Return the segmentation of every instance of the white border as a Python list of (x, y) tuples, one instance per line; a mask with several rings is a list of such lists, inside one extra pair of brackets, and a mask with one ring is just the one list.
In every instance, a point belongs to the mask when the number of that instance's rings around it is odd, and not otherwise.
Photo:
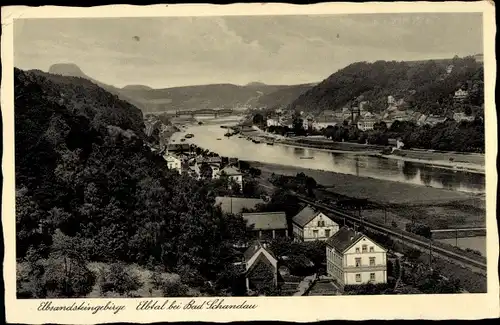
[[(200, 321), (280, 320), (301, 322), (334, 319), (345, 320), (390, 319), (473, 319), (499, 317), (498, 257), (499, 247), (496, 220), (496, 194), (497, 178), (496, 169), (497, 139), (496, 112), (494, 94), (496, 77), (494, 4), (485, 2), (454, 2), (432, 3), (426, 2), (374, 3), (327, 3), (311, 5), (267, 4), (238, 4), (221, 6), (211, 5), (167, 5), (144, 6), (118, 5), (81, 8), (48, 6), (42, 7), (2, 7), (2, 78), (1, 101), (3, 124), (3, 174), (4, 178), (2, 216), (5, 250), (4, 270), (6, 315), (9, 322), (39, 324), (48, 323), (80, 324), (110, 322)], [(226, 298), (225, 303), (237, 303), (258, 304), (258, 309), (222, 310), (172, 310), (141, 312), (135, 310), (137, 303), (145, 299), (84, 299), (88, 303), (105, 304), (108, 300), (118, 305), (125, 305), (127, 309), (115, 315), (111, 312), (101, 312), (94, 314), (87, 312), (37, 312), (41, 300), (15, 300), (16, 285), (15, 259), (14, 154), (13, 73), (13, 19), (22, 18), (141, 17), (162, 16), (209, 16), (232, 15), (316, 15), (358, 13), (376, 13), (428, 12), (483, 12), (484, 22), (485, 100), (486, 142), (487, 210), (488, 294), (382, 296), (302, 297)], [(54, 304), (75, 301), (80, 302), (84, 300), (59, 299), (53, 300)], [(186, 303), (191, 298), (178, 298), (177, 301)]]

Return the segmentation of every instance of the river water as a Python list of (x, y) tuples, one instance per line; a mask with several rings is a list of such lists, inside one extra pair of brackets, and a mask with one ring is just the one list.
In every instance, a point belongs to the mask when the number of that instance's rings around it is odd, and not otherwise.
[[(248, 140), (235, 136), (228, 138), (223, 136), (227, 129), (222, 128), (218, 125), (209, 125), (193, 126), (182, 132), (174, 134), (172, 140), (177, 142), (188, 133), (193, 133), (194, 137), (185, 141), (216, 153), (222, 156), (254, 161), (315, 169), (378, 179), (446, 189), (474, 193), (485, 193), (485, 174), (458, 171), (430, 166), (422, 163), (406, 162), (400, 160), (358, 155), (350, 153), (336, 153), (310, 148), (300, 148), (283, 145), (277, 143), (272, 146), (264, 143), (256, 144)], [(311, 156), (315, 159), (300, 159), (304, 156)]]
[(460, 237), (456, 239), (455, 238), (443, 239), (438, 239), (438, 241), (452, 245), (464, 249), (469, 248), (481, 252), (482, 256), (486, 256), (486, 236), (478, 236), (476, 237)]

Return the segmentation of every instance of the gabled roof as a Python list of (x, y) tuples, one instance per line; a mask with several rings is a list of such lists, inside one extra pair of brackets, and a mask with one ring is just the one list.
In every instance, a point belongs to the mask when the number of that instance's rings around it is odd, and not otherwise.
[(269, 249), (264, 246), (260, 241), (256, 240), (252, 242), (251, 242), (248, 249), (243, 253), (245, 261), (247, 262), (261, 249), (267, 251), (276, 261), (277, 259), (273, 252)]
[(285, 212), (258, 212), (256, 213), (243, 213), (242, 216), (247, 222), (250, 227), (252, 224), (255, 230), (264, 230), (283, 229), (287, 229), (287, 225), (286, 216)]
[(230, 166), (223, 168), (221, 172), (225, 173), (226, 175), (231, 176), (242, 175), (242, 173), (237, 169), (231, 166)]
[(196, 162), (199, 163), (204, 163), (202, 162), (211, 163), (220, 163), (222, 162), (222, 158), (220, 157), (207, 157), (200, 156), (196, 157)]
[[(306, 225), (318, 215), (321, 211), (315, 209), (308, 205), (302, 209), (298, 214), (293, 217), (292, 221), (303, 228)], [(327, 215), (323, 213), (324, 215), (328, 217)]]
[(328, 246), (335, 248), (335, 250), (342, 253), (359, 240), (365, 236), (359, 232), (356, 232), (352, 229), (348, 227), (343, 227), (325, 242)]
[(247, 209), (254, 209), (257, 204), (265, 204), (264, 200), (256, 198), (250, 198), (232, 197), (227, 196), (223, 197), (215, 197), (215, 204), (218, 205), (220, 204), (223, 212), (228, 213), (241, 213), (242, 209), (246, 208)]

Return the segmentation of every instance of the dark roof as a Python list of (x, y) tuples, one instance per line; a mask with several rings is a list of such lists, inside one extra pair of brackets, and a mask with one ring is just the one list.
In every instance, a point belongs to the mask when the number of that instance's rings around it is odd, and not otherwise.
[(237, 169), (231, 166), (230, 166), (223, 168), (222, 172), (228, 176), (233, 176), (242, 175), (242, 173)]
[(213, 157), (206, 157), (200, 156), (196, 157), (196, 163), (201, 163), (205, 162), (209, 164), (214, 163), (220, 163), (222, 162), (222, 158), (217, 156)]
[(251, 242), (248, 249), (243, 253), (245, 261), (247, 262), (262, 248), (268, 252), (271, 256), (277, 260), (277, 259), (273, 252), (269, 250), (269, 248), (264, 247), (264, 246), (260, 241), (256, 240), (252, 242)]
[(339, 252), (343, 252), (353, 244), (357, 241), (364, 236), (361, 232), (356, 232), (352, 229), (348, 227), (342, 227), (339, 231), (329, 238), (326, 242), (326, 244), (334, 248)]
[(316, 216), (321, 212), (317, 210), (308, 205), (302, 209), (298, 214), (293, 217), (293, 222), (297, 224), (302, 227), (303, 227), (316, 217)]
[(220, 204), (223, 212), (228, 213), (241, 213), (243, 208), (249, 209), (254, 209), (257, 204), (265, 204), (264, 200), (257, 198), (251, 198), (231, 197), (225, 196), (223, 197), (216, 197), (215, 202), (216, 205)]
[(242, 216), (247, 222), (248, 225), (253, 225), (255, 230), (264, 230), (283, 229), (287, 229), (287, 225), (286, 216), (285, 212), (259, 212), (257, 213), (243, 213)]

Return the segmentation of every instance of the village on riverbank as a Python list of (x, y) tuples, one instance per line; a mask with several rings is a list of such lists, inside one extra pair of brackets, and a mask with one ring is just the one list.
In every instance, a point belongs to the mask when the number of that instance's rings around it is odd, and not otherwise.
[[(248, 222), (251, 240), (240, 243), (244, 259), (237, 263), (245, 277), (245, 287), (250, 294), (285, 295), (325, 295), (381, 293), (479, 292), (485, 288), (484, 270), (437, 253), (429, 255), (428, 246), (408, 245), (407, 241), (395, 240), (393, 235), (374, 231), (362, 223), (368, 221), (419, 240), (430, 241), (439, 248), (484, 264), (485, 259), (481, 252), (470, 248), (462, 249), (439, 240), (485, 235), (483, 218), (479, 216), (477, 210), (484, 198), (454, 191), (391, 182), (321, 171), (286, 167), (224, 157), (194, 145), (191, 138), (197, 136), (187, 133), (184, 141), (172, 142), (170, 136), (163, 139), (159, 151), (171, 168), (197, 179), (225, 179), (230, 193), (216, 199), (224, 213), (239, 214)], [(238, 125), (220, 127), (224, 137), (238, 137), (263, 145), (288, 145), (286, 137), (273, 134), (243, 122)], [(314, 202), (339, 209), (358, 218), (358, 221), (347, 220), (317, 206), (305, 203), (291, 203), (290, 199), (297, 190)], [(459, 269), (451, 279), (442, 276), (455, 267)], [(262, 284), (263, 273), (267, 273), (267, 279), (273, 283), (270, 290), (268, 285)], [(434, 229), (454, 229), (465, 228), (452, 232), (433, 232)], [(344, 261), (342, 256), (348, 252), (358, 257)], [(179, 127), (182, 134), (189, 131), (189, 126)], [(357, 154), (375, 154), (370, 152), (355, 150)], [(436, 218), (436, 209), (442, 212), (440, 218)], [(420, 284), (427, 277), (432, 283)], [(303, 143), (295, 142), (299, 147)]]

